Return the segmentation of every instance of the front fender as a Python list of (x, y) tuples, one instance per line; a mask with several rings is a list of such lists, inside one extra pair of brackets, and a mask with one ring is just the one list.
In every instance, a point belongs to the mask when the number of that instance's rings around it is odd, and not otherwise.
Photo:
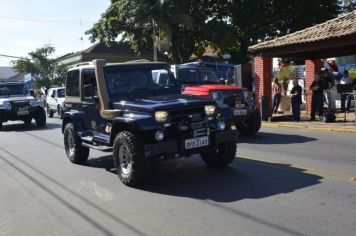
[(110, 141), (112, 144), (117, 134), (122, 131), (130, 131), (134, 132), (138, 131), (143, 133), (143, 132), (156, 129), (160, 126), (159, 125), (156, 121), (151, 115), (133, 114), (126, 114), (123, 116), (117, 117), (113, 119), (112, 123), (112, 127)]
[(83, 126), (81, 114), (77, 111), (66, 111), (64, 114), (63, 118), (62, 129), (62, 134), (64, 131), (64, 129), (67, 123), (72, 123), (74, 124), (74, 128), (76, 132), (81, 131), (83, 130)]

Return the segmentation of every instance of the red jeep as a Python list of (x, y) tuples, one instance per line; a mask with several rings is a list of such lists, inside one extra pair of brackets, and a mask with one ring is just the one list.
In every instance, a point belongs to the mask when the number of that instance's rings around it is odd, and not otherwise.
[(247, 89), (239, 86), (225, 85), (221, 84), (214, 71), (206, 68), (181, 65), (172, 65), (172, 72), (182, 85), (182, 94), (188, 94), (211, 98), (217, 101), (218, 104), (226, 104), (231, 107), (236, 121), (236, 127), (241, 134), (250, 135), (257, 133), (261, 126), (261, 116), (260, 112), (256, 106), (256, 102), (252, 97)]

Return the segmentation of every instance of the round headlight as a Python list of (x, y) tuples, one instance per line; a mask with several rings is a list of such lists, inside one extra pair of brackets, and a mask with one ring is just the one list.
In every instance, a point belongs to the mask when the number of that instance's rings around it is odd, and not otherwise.
[(164, 139), (164, 135), (165, 136), (163, 131), (161, 130), (157, 130), (155, 133), (155, 137), (156, 141), (161, 141)]
[(225, 122), (223, 121), (219, 121), (217, 125), (217, 129), (220, 130), (225, 130), (226, 126)]
[(205, 112), (207, 116), (211, 116), (216, 114), (216, 106), (214, 105), (206, 105), (205, 108)]
[(166, 122), (168, 118), (168, 112), (164, 111), (159, 111), (155, 112), (155, 118), (157, 122)]

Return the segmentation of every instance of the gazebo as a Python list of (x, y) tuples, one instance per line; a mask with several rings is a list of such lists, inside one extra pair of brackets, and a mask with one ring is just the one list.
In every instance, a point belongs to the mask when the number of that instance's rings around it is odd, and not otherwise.
[(292, 58), (301, 60), (305, 60), (305, 68), (306, 74), (305, 78), (306, 84), (305, 88), (307, 95), (307, 110), (310, 110), (311, 104), (311, 91), (309, 91), (309, 87), (313, 80), (315, 73), (320, 71), (323, 66), (321, 60), (323, 58), (352, 55), (356, 54), (356, 12), (352, 12), (339, 17), (314, 26), (285, 36), (262, 42), (256, 45), (249, 47), (249, 51), (255, 56), (254, 62), (256, 79), (255, 77), (256, 97), (259, 107), (261, 97), (266, 96), (269, 100), (269, 116), (271, 116), (271, 94), (272, 72), (272, 57)]

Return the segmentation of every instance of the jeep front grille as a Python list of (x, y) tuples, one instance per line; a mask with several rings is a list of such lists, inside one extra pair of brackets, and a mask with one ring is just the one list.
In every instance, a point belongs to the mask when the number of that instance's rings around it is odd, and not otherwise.
[(175, 110), (173, 110), (169, 112), (170, 118), (172, 123), (178, 123), (185, 119), (190, 118), (188, 117), (194, 115), (198, 116), (198, 115), (203, 118), (204, 116), (205, 118), (205, 112), (204, 107), (194, 107), (192, 108), (183, 108)]
[(11, 105), (12, 109), (16, 110), (22, 108), (22, 109), (25, 108), (30, 108), (30, 105), (28, 101), (19, 101), (21, 102), (14, 101), (16, 102), (11, 102)]

